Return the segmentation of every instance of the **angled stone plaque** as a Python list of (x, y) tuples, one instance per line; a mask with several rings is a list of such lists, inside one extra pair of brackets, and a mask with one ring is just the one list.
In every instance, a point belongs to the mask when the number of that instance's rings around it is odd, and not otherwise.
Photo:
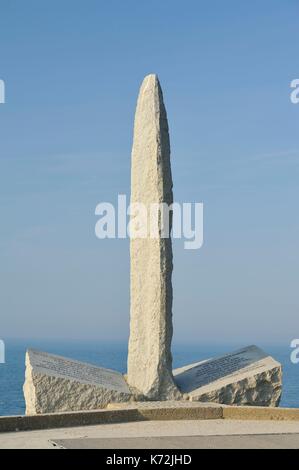
[(118, 372), (58, 356), (34, 350), (29, 350), (26, 354), (26, 372), (24, 388), (24, 392), (26, 404), (26, 414), (35, 414), (56, 412), (63, 411), (76, 411), (102, 408), (106, 407), (108, 403), (117, 402), (130, 401), (132, 395), (128, 386), (123, 376)]
[(223, 356), (193, 364), (174, 370), (175, 382), (182, 393), (186, 394), (191, 401), (211, 402), (225, 404), (265, 406), (276, 406), (280, 403), (282, 375), (281, 365), (259, 348), (255, 346), (250, 346), (245, 348)]

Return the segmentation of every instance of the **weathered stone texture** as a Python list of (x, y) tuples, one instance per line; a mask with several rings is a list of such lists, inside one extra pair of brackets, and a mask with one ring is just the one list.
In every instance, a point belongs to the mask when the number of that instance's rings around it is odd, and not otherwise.
[[(173, 382), (172, 371), (171, 341), (173, 332), (172, 323), (172, 245), (170, 237), (166, 238), (161, 237), (162, 223), (160, 219), (159, 224), (159, 236), (151, 239), (150, 232), (150, 216), (147, 220), (147, 232), (145, 238), (131, 238), (130, 250), (131, 254), (131, 294), (130, 333), (128, 363), (128, 383), (136, 388), (149, 398), (154, 399), (173, 398), (179, 394)], [(141, 203), (145, 205), (149, 216), (151, 204), (164, 203), (170, 205), (173, 201), (169, 135), (167, 117), (160, 85), (156, 75), (149, 75), (144, 80), (139, 94), (135, 118), (131, 176), (131, 203)], [(134, 223), (133, 216), (130, 223)]]

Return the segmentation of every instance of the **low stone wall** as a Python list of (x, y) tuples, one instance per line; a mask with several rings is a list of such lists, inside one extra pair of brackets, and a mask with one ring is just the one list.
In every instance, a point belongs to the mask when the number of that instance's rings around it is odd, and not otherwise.
[(11, 432), (41, 430), (57, 428), (86, 426), (150, 420), (154, 421), (171, 420), (199, 420), (218, 419), (241, 420), (270, 420), (299, 421), (299, 409), (276, 408), (262, 407), (247, 407), (227, 406), (211, 404), (203, 404), (187, 403), (182, 406), (182, 402), (143, 402), (132, 405), (118, 404), (110, 405), (108, 409), (95, 411), (90, 411), (63, 413), (58, 413), (28, 416), (22, 416), (0, 417), (0, 433)]

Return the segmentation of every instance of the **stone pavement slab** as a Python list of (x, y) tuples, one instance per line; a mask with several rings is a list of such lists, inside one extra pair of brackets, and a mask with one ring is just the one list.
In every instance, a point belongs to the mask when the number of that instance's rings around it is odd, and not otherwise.
[(92, 449), (183, 449), (299, 449), (299, 434), (275, 435), (258, 435), (202, 436), (185, 436), (130, 438), (75, 439), (57, 440), (54, 444), (65, 449), (79, 449), (83, 450)]
[[(179, 438), (200, 437), (211, 438), (220, 437), (225, 440), (228, 436), (240, 436), (245, 435), (248, 442), (248, 436), (259, 437), (267, 435), (269, 438), (275, 434), (285, 442), (285, 438), (280, 436), (294, 436), (294, 440), (295, 444), (291, 442), (293, 438), (288, 439), (288, 445), (297, 445), (299, 432), (299, 422), (293, 421), (263, 421), (226, 420), (220, 419), (218, 420), (191, 420), (169, 421), (148, 421), (101, 425), (93, 426), (84, 426), (69, 428), (42, 430), (12, 433), (0, 433), (0, 449), (55, 449), (53, 442), (69, 440), (79, 440), (94, 439), (98, 441), (102, 439), (135, 439), (144, 438), (157, 439), (174, 437), (178, 441)], [(271, 441), (268, 438), (268, 445), (277, 445), (277, 442)], [(260, 437), (258, 442), (265, 442), (263, 437)], [(161, 444), (165, 444), (162, 439)], [(181, 446), (184, 441), (180, 441)], [(200, 445), (199, 439), (197, 445)], [(239, 444), (241, 446), (241, 438)], [(202, 440), (203, 445), (205, 440)]]

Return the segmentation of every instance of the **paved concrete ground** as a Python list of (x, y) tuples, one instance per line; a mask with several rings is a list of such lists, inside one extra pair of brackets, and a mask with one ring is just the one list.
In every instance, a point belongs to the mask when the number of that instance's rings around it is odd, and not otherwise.
[(198, 420), (186, 421), (149, 421), (102, 425), (50, 430), (0, 434), (0, 449), (55, 449), (53, 442), (71, 448), (92, 448), (107, 448), (110, 444), (114, 450), (121, 446), (129, 448), (135, 447), (140, 448), (160, 447), (177, 448), (189, 447), (202, 448), (217, 448), (225, 445), (228, 448), (241, 448), (245, 446), (253, 448), (299, 448), (299, 422), (283, 421), (268, 421), (206, 420)]
[(83, 450), (92, 449), (127, 449), (299, 449), (299, 434), (288, 434), (274, 435), (259, 435), (199, 436), (156, 437), (130, 438), (78, 439), (58, 440), (54, 443), (64, 449), (79, 449)]

